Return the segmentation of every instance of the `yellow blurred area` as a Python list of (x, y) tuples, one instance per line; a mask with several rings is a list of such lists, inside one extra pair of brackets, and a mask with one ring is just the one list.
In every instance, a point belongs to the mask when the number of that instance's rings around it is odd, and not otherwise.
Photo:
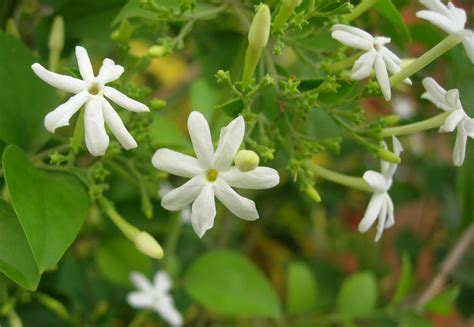
[[(159, 58), (152, 59), (151, 63), (147, 69), (146, 72), (153, 76), (159, 82), (161, 87), (166, 89), (173, 88), (181, 84), (185, 75), (187, 68), (185, 61), (176, 55), (170, 55)], [(142, 40), (132, 40), (130, 43), (130, 54), (137, 57), (142, 57), (147, 56), (147, 51), (152, 45), (152, 44)]]

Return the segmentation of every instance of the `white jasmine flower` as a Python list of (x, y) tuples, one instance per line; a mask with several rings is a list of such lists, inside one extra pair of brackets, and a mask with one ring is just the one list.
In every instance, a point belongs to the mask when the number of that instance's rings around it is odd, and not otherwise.
[(451, 1), (446, 5), (439, 0), (420, 0), (420, 3), (430, 10), (421, 10), (416, 13), (417, 17), (427, 20), (450, 35), (457, 36), (462, 42), (468, 57), (474, 64), (474, 31), (465, 27), (467, 21), (467, 17), (466, 13), (463, 9), (455, 7)]
[(474, 119), (470, 118), (465, 112), (459, 98), (459, 90), (454, 89), (447, 91), (440, 86), (434, 79), (428, 77), (423, 80), (423, 84), (427, 92), (424, 93), (421, 97), (430, 101), (439, 108), (450, 113), (446, 119), (444, 124), (440, 127), (440, 132), (452, 132), (457, 128), (457, 135), (453, 155), (453, 159), (455, 166), (460, 166), (464, 163), (467, 140), (467, 137), (474, 138)]
[[(401, 69), (402, 60), (384, 45), (390, 43), (391, 39), (386, 37), (375, 37), (363, 30), (355, 27), (341, 24), (337, 24), (332, 27), (332, 37), (347, 46), (365, 51), (365, 52), (354, 64), (351, 75), (353, 80), (361, 80), (370, 76), (373, 68), (375, 70), (375, 74), (379, 85), (386, 101), (391, 100), (391, 90), (389, 78), (389, 73), (394, 74), (398, 73)], [(411, 85), (411, 79), (405, 79), (404, 82)]]
[(231, 188), (266, 189), (276, 186), (279, 182), (279, 176), (276, 170), (266, 167), (258, 167), (254, 170), (249, 172), (241, 172), (231, 164), (243, 140), (245, 129), (245, 124), (243, 119), (240, 115), (221, 130), (219, 143), (215, 152), (213, 145), (210, 131), (207, 121), (201, 113), (194, 111), (188, 117), (188, 128), (197, 159), (168, 149), (158, 149), (152, 159), (152, 164), (159, 169), (175, 175), (191, 178), (188, 182), (166, 194), (163, 198), (161, 203), (163, 207), (169, 210), (182, 210), (192, 203), (191, 212), (191, 222), (194, 230), (199, 237), (203, 236), (205, 232), (213, 226), (216, 213), (215, 202), (215, 196), (235, 215), (250, 222), (259, 218), (255, 203), (251, 200), (241, 196)]
[[(167, 181), (163, 181), (160, 183), (160, 187), (158, 193), (159, 198), (164, 198), (168, 192), (169, 193), (173, 189), (171, 184)], [(187, 206), (182, 210), (180, 212), (180, 218), (182, 223), (186, 224), (191, 223), (191, 206)]]
[(85, 103), (85, 113), (84, 117), (85, 129), (85, 141), (87, 148), (92, 155), (97, 156), (104, 154), (109, 144), (109, 137), (106, 132), (104, 121), (112, 132), (126, 150), (137, 147), (137, 143), (127, 130), (120, 118), (107, 99), (112, 101), (127, 110), (138, 112), (146, 112), (150, 109), (145, 105), (128, 97), (122, 93), (106, 84), (118, 79), (124, 71), (123, 67), (114, 63), (111, 59), (104, 59), (98, 75), (95, 77), (89, 57), (85, 48), (79, 46), (75, 48), (79, 71), (83, 80), (55, 73), (47, 70), (38, 63), (32, 64), (32, 69), (39, 78), (54, 87), (76, 94), (45, 116), (44, 125), (49, 132), (54, 133), (56, 128), (69, 125), (69, 120)]
[[(373, 195), (367, 207), (365, 214), (358, 227), (358, 230), (363, 233), (367, 231), (374, 223), (378, 217), (377, 231), (375, 241), (378, 242), (382, 236), (383, 230), (388, 228), (394, 225), (394, 204), (388, 192), (392, 184), (393, 176), (397, 168), (398, 164), (390, 163), (385, 161), (381, 161), (381, 173), (369, 170), (364, 173), (363, 178), (373, 190)], [(393, 151), (398, 157), (403, 149), (398, 139), (394, 136), (392, 137), (393, 147)]]
[(173, 299), (169, 292), (172, 286), (172, 282), (168, 274), (163, 271), (159, 271), (155, 274), (153, 284), (142, 274), (138, 272), (132, 272), (130, 275), (130, 279), (139, 290), (132, 292), (127, 295), (127, 301), (131, 307), (139, 309), (151, 309), (158, 313), (170, 326), (178, 327), (183, 325), (183, 319), (181, 313), (175, 308)]

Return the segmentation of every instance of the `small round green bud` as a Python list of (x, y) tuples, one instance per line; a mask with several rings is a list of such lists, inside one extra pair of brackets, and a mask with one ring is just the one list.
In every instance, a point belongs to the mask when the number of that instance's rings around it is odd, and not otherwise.
[(137, 249), (144, 254), (152, 258), (159, 259), (163, 258), (164, 255), (163, 250), (159, 243), (147, 232), (141, 231), (136, 235), (134, 239), (134, 243)]
[(64, 25), (64, 21), (62, 17), (57, 15), (54, 19), (49, 37), (49, 41), (48, 43), (49, 49), (60, 51), (63, 49), (64, 45), (65, 36)]
[(235, 164), (239, 171), (243, 172), (247, 172), (255, 170), (258, 167), (260, 159), (258, 155), (253, 151), (249, 150), (242, 150), (237, 153), (237, 154), (234, 159)]
[(152, 57), (153, 58), (157, 58), (162, 57), (167, 54), (167, 51), (165, 47), (161, 45), (155, 45), (151, 47), (150, 47), (148, 51), (148, 56)]
[(152, 100), (151, 99), (150, 105), (152, 109), (157, 110), (164, 109), (162, 108), (166, 107), (167, 103), (165, 100), (157, 98), (156, 98)]
[(383, 120), (387, 126), (393, 126), (397, 124), (400, 120), (400, 116), (396, 115), (395, 115), (384, 116)]
[(262, 49), (267, 45), (269, 37), (271, 24), (271, 17), (270, 10), (268, 6), (264, 4), (260, 4), (255, 15), (249, 30), (248, 37), (249, 45), (258, 48)]

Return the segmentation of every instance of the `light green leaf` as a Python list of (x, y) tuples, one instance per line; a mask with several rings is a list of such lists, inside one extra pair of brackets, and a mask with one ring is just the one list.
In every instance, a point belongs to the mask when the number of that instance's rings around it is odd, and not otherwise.
[(338, 295), (338, 308), (341, 315), (354, 318), (361, 318), (366, 317), (375, 309), (377, 298), (377, 287), (375, 278), (371, 272), (362, 272), (353, 275), (346, 279), (343, 283), (340, 291)]
[(133, 243), (121, 236), (114, 238), (106, 239), (102, 241), (98, 249), (96, 257), (97, 266), (104, 276), (106, 278), (115, 283), (125, 286), (130, 286), (129, 274), (133, 271), (137, 271), (142, 273), (145, 275), (150, 275), (152, 267), (151, 260), (137, 250)]
[(214, 110), (213, 109), (218, 103), (218, 101), (220, 94), (216, 88), (205, 78), (200, 78), (193, 82), (190, 90), (191, 94), (191, 103), (193, 110), (199, 110), (209, 121), (211, 118)]
[(280, 306), (275, 292), (271, 285), (261, 272), (245, 257), (238, 253), (225, 250), (216, 250), (202, 255), (193, 262), (186, 275), (185, 285), (186, 289), (191, 296), (209, 309), (221, 314), (243, 317), (252, 316), (268, 316), (277, 319), (281, 316)]
[(39, 271), (23, 230), (13, 210), (4, 200), (0, 200), (0, 270), (7, 276), (22, 287), (31, 290), (35, 290), (38, 285), (40, 278)]
[(400, 323), (405, 327), (432, 327), (433, 325), (430, 320), (424, 317), (412, 312), (406, 312), (401, 315), (400, 319)]
[(167, 147), (182, 148), (186, 148), (190, 147), (190, 143), (188, 138), (178, 129), (174, 122), (162, 116), (155, 115), (153, 118), (153, 121), (149, 128), (149, 133), (154, 147)]
[(439, 294), (433, 298), (427, 303), (425, 308), (429, 311), (437, 314), (446, 315), (452, 311), (454, 302), (457, 298), (459, 294), (460, 290), (459, 286), (455, 286), (446, 289)]
[(43, 125), (43, 119), (47, 112), (52, 110), (59, 104), (57, 96), (54, 89), (39, 79), (33, 72), (30, 67), (36, 60), (23, 43), (15, 37), (6, 34), (0, 31), (0, 80), (2, 84), (0, 88), (0, 139), (11, 144), (16, 144), (28, 151), (33, 151), (38, 149), (45, 143), (49, 136)]
[(306, 264), (298, 262), (291, 262), (288, 269), (287, 286), (287, 312), (293, 315), (302, 314), (315, 308), (318, 289), (317, 284), (312, 272)]
[(397, 31), (398, 30), (406, 41), (411, 39), (409, 30), (405, 24), (403, 19), (397, 8), (393, 3), (392, 0), (377, 0), (373, 6), (374, 10), (375, 10), (381, 15), (390, 21)]
[(31, 164), (21, 149), (13, 144), (6, 148), (3, 157), (3, 164), (6, 182), (14, 209), (20, 222), (39, 269), (40, 273), (55, 266), (66, 250), (74, 241), (85, 218), (89, 203), (88, 195), (80, 183), (74, 177), (62, 174), (54, 174), (41, 172)]
[(396, 290), (393, 299), (393, 303), (398, 303), (407, 295), (408, 295), (411, 289), (413, 280), (413, 275), (412, 266), (409, 258), (406, 254), (402, 256), (402, 264), (400, 276)]

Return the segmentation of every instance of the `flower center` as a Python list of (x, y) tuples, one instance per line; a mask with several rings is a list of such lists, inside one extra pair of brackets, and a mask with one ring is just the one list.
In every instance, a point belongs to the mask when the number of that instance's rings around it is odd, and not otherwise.
[(213, 182), (215, 182), (217, 178), (218, 174), (218, 171), (214, 169), (210, 169), (207, 173), (207, 177), (208, 181)]
[(88, 92), (92, 95), (96, 95), (100, 92), (100, 88), (101, 89), (99, 84), (94, 82), (93, 83), (92, 82), (88, 88)]

